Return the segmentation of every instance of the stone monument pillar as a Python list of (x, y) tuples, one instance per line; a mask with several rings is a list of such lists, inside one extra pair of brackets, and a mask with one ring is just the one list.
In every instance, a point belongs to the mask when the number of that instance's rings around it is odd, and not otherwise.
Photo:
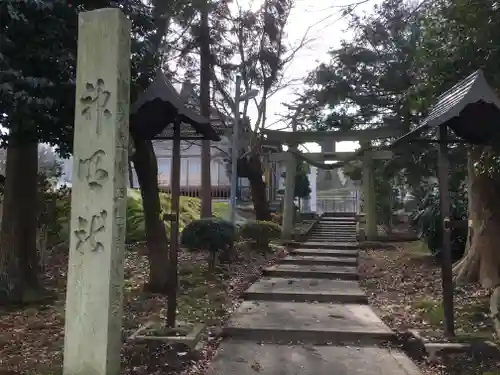
[(119, 9), (102, 9), (79, 14), (78, 50), (73, 168), (69, 267), (67, 289), (63, 375), (118, 375), (120, 371), (123, 279), (127, 183), (129, 120), (130, 58), (130, 23)]

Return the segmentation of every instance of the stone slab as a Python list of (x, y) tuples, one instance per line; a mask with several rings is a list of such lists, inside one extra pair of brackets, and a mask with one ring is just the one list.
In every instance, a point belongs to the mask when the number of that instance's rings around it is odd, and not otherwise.
[(316, 246), (323, 246), (328, 248), (332, 246), (331, 244), (334, 243), (336, 243), (332, 241), (341, 241), (344, 243), (356, 243), (356, 241), (355, 240), (349, 241), (348, 239), (342, 238), (314, 238), (310, 240), (313, 240)]
[(310, 233), (313, 234), (352, 234), (357, 232), (356, 229), (322, 229), (324, 228), (316, 229), (316, 228)]
[(393, 338), (393, 334), (368, 305), (289, 302), (261, 301), (244, 301), (232, 316), (223, 330), (223, 334), (227, 337), (250, 340), (280, 342), (303, 342), (320, 345), (331, 343), (354, 343), (360, 341), (371, 344)]
[(353, 234), (342, 232), (338, 232), (336, 233), (314, 233), (310, 234), (307, 238), (307, 241), (314, 241), (317, 239), (324, 239), (326, 238), (337, 239), (333, 242), (342, 243), (340, 242), (345, 242), (347, 241), (339, 240), (339, 238), (355, 238), (357, 234), (357, 233)]
[(313, 233), (350, 233), (358, 231), (354, 228), (349, 227), (347, 228), (314, 228), (312, 232)]
[(327, 221), (356, 221), (356, 217), (352, 216), (323, 216), (320, 220), (321, 223)]
[(373, 347), (344, 347), (328, 346), (292, 345), (261, 344), (232, 340), (224, 340), (221, 345), (208, 370), (207, 375), (342, 375), (422, 375), (418, 368), (409, 358), (399, 351)]
[(355, 242), (329, 242), (329, 243), (314, 241), (310, 240), (312, 241), (307, 241), (300, 244), (299, 247), (302, 248), (311, 248), (316, 249), (320, 248), (331, 249), (341, 250), (348, 249), (358, 249), (359, 245)]
[(283, 264), (311, 265), (321, 265), (344, 266), (357, 266), (357, 257), (336, 257), (326, 256), (294, 255), (289, 255), (279, 261)]
[(312, 240), (322, 242), (326, 241), (333, 242), (337, 241), (348, 242), (352, 242), (356, 241), (356, 236), (335, 235), (329, 235), (327, 236), (313, 236), (309, 239)]
[(321, 221), (316, 224), (320, 227), (356, 227), (356, 221), (333, 221), (325, 222)]
[(356, 232), (356, 228), (340, 228), (334, 227), (336, 228), (314, 228), (312, 231), (312, 233), (351, 233)]
[(335, 280), (335, 279), (348, 280), (358, 280), (359, 278), (356, 267), (344, 266), (301, 265), (287, 264), (279, 264), (270, 267), (264, 268), (263, 273), (264, 276), (273, 277), (286, 277), (309, 278), (317, 278)]
[(263, 277), (249, 288), (245, 293), (245, 298), (248, 299), (272, 301), (321, 302), (354, 303), (367, 304), (367, 298), (357, 282), (353, 281), (338, 280), (294, 278), (291, 279)]
[(333, 249), (317, 248), (294, 248), (290, 250), (290, 254), (297, 255), (310, 255), (329, 257), (357, 257), (359, 254), (359, 250), (353, 249), (337, 250)]

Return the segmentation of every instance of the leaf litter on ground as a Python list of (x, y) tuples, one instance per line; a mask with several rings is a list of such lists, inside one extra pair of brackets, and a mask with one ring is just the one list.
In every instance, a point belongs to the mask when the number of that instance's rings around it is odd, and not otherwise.
[[(441, 268), (439, 264), (430, 254), (422, 242), (413, 242), (396, 244), (395, 248), (386, 250), (374, 249), (361, 252), (359, 265), (361, 285), (368, 295), (370, 304), (374, 307), (383, 321), (394, 330), (401, 333), (416, 329), (422, 338), (429, 342), (461, 342), (494, 341), (492, 322), (489, 316), (489, 293), (476, 284), (456, 285), (454, 296), (456, 339), (448, 340), (443, 333), (442, 325), (444, 311), (442, 305)], [(491, 358), (464, 353), (443, 356), (432, 362), (426, 360), (418, 361), (420, 367), (426, 375), (481, 375), (500, 374), (500, 357)]]
[[(220, 339), (218, 335), (221, 326), (241, 301), (240, 297), (246, 288), (256, 280), (264, 266), (272, 264), (286, 252), (276, 247), (274, 252), (262, 253), (243, 246), (238, 252), (238, 259), (227, 265), (221, 265), (212, 274), (207, 267), (207, 257), (205, 253), (181, 251), (179, 255), (179, 275), (178, 320), (194, 324), (203, 323), (207, 326), (202, 348), (194, 351), (182, 344), (170, 345), (160, 341), (144, 341), (124, 340), (121, 352), (122, 366), (121, 375), (146, 375), (158, 374), (165, 375), (202, 373), (215, 353)], [(64, 338), (64, 321), (67, 268), (67, 249), (55, 249), (49, 256), (43, 279), (45, 287), (57, 296), (50, 304), (21, 308), (0, 308), (0, 374), (19, 375), (61, 375)], [(142, 244), (130, 248), (126, 251), (124, 294), (123, 337), (127, 337), (140, 326), (155, 317), (162, 319), (166, 313), (166, 296), (144, 292), (143, 288), (148, 279), (148, 263)]]

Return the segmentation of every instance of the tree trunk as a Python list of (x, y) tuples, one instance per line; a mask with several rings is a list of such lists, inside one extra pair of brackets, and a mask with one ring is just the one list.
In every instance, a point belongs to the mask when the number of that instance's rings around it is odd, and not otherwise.
[[(496, 175), (492, 176), (485, 174), (478, 174), (471, 170), (470, 199), (470, 218), (472, 221), (472, 238), (464, 256), (454, 267), (454, 273), (458, 282), (480, 282), (484, 288), (494, 288), (500, 284), (500, 252), (497, 251), (497, 247), (500, 240), (500, 212), (498, 212), (500, 205), (500, 176)], [(468, 157), (473, 159), (470, 162), (471, 169), (475, 162), (479, 160), (483, 151), (481, 147), (475, 147)]]
[(251, 155), (250, 157), (238, 160), (238, 174), (239, 176), (248, 178), (250, 184), (252, 199), (256, 216), (256, 220), (270, 221), (271, 217), (266, 193), (266, 185), (263, 179), (263, 171), (261, 161), (259, 155)]
[(37, 301), (41, 297), (41, 286), (39, 280), (39, 261), (37, 251), (37, 220), (38, 146), (36, 142), (17, 144), (12, 141), (7, 148), (6, 179), (0, 237), (0, 305), (7, 304), (28, 303)]
[(453, 267), (457, 282), (479, 282), (485, 288), (493, 290), (490, 302), (490, 309), (497, 337), (500, 337), (500, 253), (497, 248), (500, 238), (500, 176), (497, 172), (493, 175), (475, 173), (474, 164), (479, 161), (483, 153), (488, 152), (484, 147), (474, 147), (469, 150), (468, 157), (469, 189), (469, 218), (472, 222), (470, 237), (467, 242), (466, 252), (463, 258)]
[(145, 220), (146, 238), (150, 271), (148, 289), (153, 292), (158, 293), (166, 293), (168, 289), (168, 282), (167, 273), (168, 259), (167, 238), (164, 223), (160, 217), (161, 211), (158, 184), (158, 167), (156, 158), (151, 140), (134, 139), (135, 149), (133, 160), (135, 171), (137, 175), (141, 193)]
[[(200, 114), (206, 118), (210, 119), (210, 83), (211, 61), (210, 47), (209, 8), (210, 2), (205, 0), (203, 6), (201, 14), (200, 37), (199, 44), (200, 42)], [(207, 218), (212, 216), (212, 207), (211, 203), (212, 199), (211, 170), (211, 142), (203, 139), (201, 149), (201, 190), (200, 194), (201, 204), (201, 218)]]

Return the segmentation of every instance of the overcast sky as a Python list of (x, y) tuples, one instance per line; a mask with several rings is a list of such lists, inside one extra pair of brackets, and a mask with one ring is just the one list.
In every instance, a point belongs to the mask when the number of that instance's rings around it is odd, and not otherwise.
[[(328, 51), (332, 48), (339, 47), (341, 40), (351, 38), (350, 33), (346, 31), (347, 27), (347, 19), (340, 19), (342, 6), (355, 3), (360, 0), (296, 0), (296, 7), (292, 11), (287, 29), (289, 43), (296, 45), (302, 38), (310, 26), (314, 25), (307, 36), (313, 40), (306, 49), (301, 50), (289, 67), (287, 71), (288, 78), (303, 78), (322, 61), (328, 61)], [(285, 110), (281, 103), (293, 100), (293, 95), (298, 86), (285, 89), (276, 94), (267, 102), (268, 114), (267, 123), (271, 124), (279, 119), (278, 113), (283, 113)], [(357, 142), (342, 142), (337, 144), (337, 151), (351, 151), (358, 147)], [(370, 0), (356, 8), (357, 13), (369, 11), (381, 0)], [(307, 148), (312, 152), (316, 152), (321, 149), (315, 144), (306, 144)]]

